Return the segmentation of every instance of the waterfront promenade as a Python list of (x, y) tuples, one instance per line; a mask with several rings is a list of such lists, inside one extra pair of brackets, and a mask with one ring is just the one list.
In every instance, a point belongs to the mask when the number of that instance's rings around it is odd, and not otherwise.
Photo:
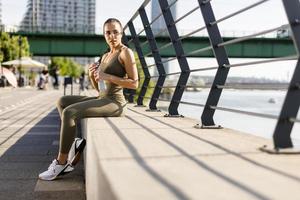
[(60, 122), (58, 113), (55, 107), (56, 100), (64, 93), (60, 90), (39, 91), (34, 88), (21, 88), (17, 89), (7, 88), (0, 88), (0, 176), (0, 200), (18, 200), (41, 199), (84, 199), (85, 195), (83, 178), (82, 163), (76, 170), (74, 174), (54, 183), (39, 181), (38, 174), (42, 171), (46, 169), (57, 154), (58, 149), (59, 131)]
[(55, 90), (39, 91), (32, 89), (21, 89), (10, 91), (6, 89), (1, 89), (0, 158), (0, 200), (17, 199), (85, 199), (85, 194), (91, 199), (227, 199), (300, 199), (300, 175), (299, 171), (300, 159), (299, 155), (271, 155), (257, 150), (263, 145), (273, 145), (271, 140), (249, 135), (228, 129), (195, 129), (196, 120), (185, 118), (165, 118), (163, 112), (146, 112), (144, 107), (136, 107), (132, 104), (128, 105), (128, 111), (125, 117), (119, 118), (91, 118), (86, 121), (86, 131), (88, 142), (87, 151), (92, 151), (94, 155), (86, 158), (88, 162), (92, 162), (99, 167), (95, 169), (89, 168), (83, 169), (82, 163), (74, 172), (55, 182), (44, 182), (37, 179), (38, 173), (46, 168), (57, 153), (59, 134), (59, 117), (55, 107), (55, 102), (64, 92)]
[(86, 183), (88, 199), (167, 199), (218, 199), (222, 200), (245, 199), (300, 199), (300, 175), (298, 167), (300, 163), (300, 155), (273, 155), (261, 152), (258, 148), (264, 145), (271, 146), (273, 141), (228, 129), (195, 129), (196, 120), (185, 118), (173, 118), (163, 117), (164, 113), (156, 112), (146, 112), (145, 108), (129, 105), (127, 115), (123, 118), (93, 118), (87, 120), (88, 156), (92, 154), (89, 166), (97, 166), (98, 172), (86, 171), (87, 175)]

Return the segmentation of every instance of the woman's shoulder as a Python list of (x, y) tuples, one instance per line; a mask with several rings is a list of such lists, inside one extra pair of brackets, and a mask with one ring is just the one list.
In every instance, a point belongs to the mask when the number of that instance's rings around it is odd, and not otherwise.
[(133, 61), (134, 59), (134, 54), (132, 50), (128, 47), (127, 46), (123, 46), (121, 49), (121, 51), (119, 55), (119, 60), (122, 65), (124, 65), (124, 63), (129, 62), (135, 62)]
[(130, 56), (130, 57), (134, 55), (132, 50), (130, 50), (132, 49), (126, 46), (123, 46), (121, 49), (121, 50), (120, 54), (122, 58), (123, 56), (126, 57)]

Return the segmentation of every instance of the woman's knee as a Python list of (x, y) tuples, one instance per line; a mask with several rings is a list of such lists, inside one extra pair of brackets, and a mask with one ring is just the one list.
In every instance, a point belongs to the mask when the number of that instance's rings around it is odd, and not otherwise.
[(58, 99), (56, 105), (57, 103), (57, 107), (61, 107), (62, 108), (64, 104), (64, 96), (63, 96)]
[(69, 98), (71, 97), (67, 96), (64, 96), (60, 97), (57, 101), (57, 107), (64, 108), (68, 106), (69, 104)]
[(69, 119), (74, 117), (76, 114), (76, 110), (74, 109), (70, 106), (69, 106), (65, 108), (64, 108), (62, 112), (62, 116), (65, 118), (69, 118)]

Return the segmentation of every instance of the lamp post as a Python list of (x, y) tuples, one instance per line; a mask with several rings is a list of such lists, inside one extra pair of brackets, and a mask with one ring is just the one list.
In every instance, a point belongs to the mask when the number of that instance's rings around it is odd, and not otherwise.
[(18, 83), (19, 87), (22, 87), (23, 85), (23, 83), (21, 75), (21, 71), (22, 67), (21, 58), (22, 54), (21, 56), (22, 52), (22, 39), (20, 35), (18, 40), (19, 44), (19, 68), (18, 66), (19, 72), (19, 76)]

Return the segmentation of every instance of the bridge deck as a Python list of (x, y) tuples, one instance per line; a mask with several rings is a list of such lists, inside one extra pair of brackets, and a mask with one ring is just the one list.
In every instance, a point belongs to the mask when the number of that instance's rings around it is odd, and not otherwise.
[[(87, 199), (99, 199), (99, 196), (112, 199), (211, 199), (299, 199), (300, 195), (300, 155), (272, 155), (261, 152), (257, 148), (266, 145), (271, 145), (271, 141), (266, 139), (242, 133), (228, 129), (210, 130), (193, 128), (197, 121), (187, 118), (169, 118), (163, 117), (163, 113), (145, 112), (145, 108), (135, 107), (129, 105), (126, 117), (120, 118), (96, 118), (88, 119), (86, 123), (88, 144), (87, 154), (94, 154), (91, 161), (87, 160), (88, 167), (92, 163), (98, 165), (100, 172), (86, 171)], [(101, 184), (96, 186), (95, 182), (100, 180)]]

